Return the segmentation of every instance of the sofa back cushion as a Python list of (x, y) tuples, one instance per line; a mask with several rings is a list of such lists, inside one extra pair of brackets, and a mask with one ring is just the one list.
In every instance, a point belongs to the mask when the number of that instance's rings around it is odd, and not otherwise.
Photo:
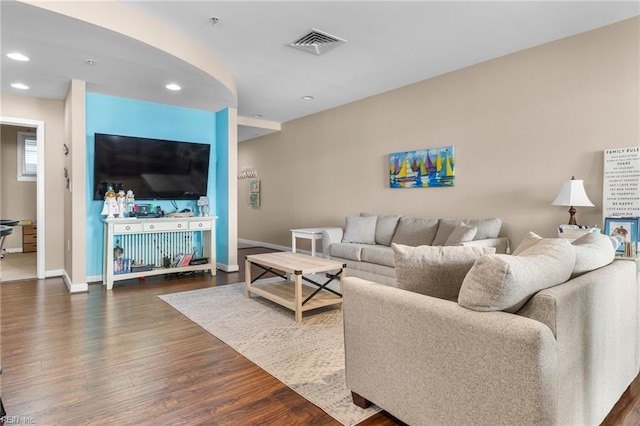
[(441, 219), (436, 237), (434, 238), (433, 245), (445, 245), (447, 240), (456, 227), (463, 225), (473, 227), (477, 227), (477, 232), (474, 238), (474, 240), (497, 238), (500, 232), (502, 223), (501, 219), (497, 218), (488, 218), (486, 219)]
[(399, 221), (397, 229), (392, 239), (393, 243), (411, 246), (432, 245), (434, 239), (438, 229), (438, 219), (417, 218), (417, 217), (402, 216)]
[(500, 254), (484, 256), (477, 260), (464, 279), (459, 295), (458, 303), (467, 308), (479, 311), (505, 311), (513, 313), (519, 310), (527, 301), (530, 297), (540, 290), (554, 286), (567, 281), (571, 276), (575, 262), (575, 252), (568, 239), (544, 239), (517, 255), (506, 255)]
[(495, 247), (474, 247), (452, 246), (448, 247), (434, 246), (426, 246), (412, 247), (404, 245), (392, 244), (396, 275), (396, 286), (402, 289), (438, 298), (450, 300), (456, 300), (465, 276), (477, 259), (484, 255), (495, 253)]
[(400, 219), (400, 215), (377, 215), (363, 212), (359, 215), (363, 217), (376, 216), (377, 218), (375, 233), (375, 243), (381, 245), (390, 246)]
[(615, 251), (610, 239), (608, 236), (601, 234), (589, 233), (571, 242), (576, 254), (576, 261), (571, 278), (578, 276), (593, 270), (607, 265), (613, 261), (615, 257)]
[(375, 234), (377, 218), (376, 216), (363, 217), (359, 216), (347, 216), (342, 242), (347, 243), (375, 244)]
[(512, 253), (513, 255), (517, 255), (541, 241), (544, 238), (531, 231), (529, 231), (527, 235), (517, 246)]

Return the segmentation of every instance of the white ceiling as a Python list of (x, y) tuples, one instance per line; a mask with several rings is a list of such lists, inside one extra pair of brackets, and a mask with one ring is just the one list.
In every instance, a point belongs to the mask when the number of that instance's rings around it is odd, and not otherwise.
[[(213, 111), (229, 106), (237, 106), (239, 115), (247, 118), (259, 113), (268, 125), (239, 126), (238, 139), (245, 140), (273, 131), (273, 122), (282, 123), (531, 47), (640, 15), (640, 1), (490, 1), (349, 1), (126, 1), (127, 4), (173, 27), (221, 58), (236, 80), (239, 99), (233, 99), (223, 85), (193, 66), (140, 42), (93, 25), (14, 1), (1, 1), (1, 91), (46, 98), (63, 99), (70, 78), (85, 80), (89, 91)], [(347, 43), (319, 56), (293, 49), (286, 45), (313, 28), (347, 39)], [(5, 57), (9, 51), (20, 51), (31, 57), (31, 61), (21, 64)], [(184, 86), (181, 92), (168, 92), (163, 86), (173, 80)], [(17, 80), (30, 85), (29, 91), (20, 91), (9, 86)], [(302, 100), (305, 95), (315, 96), (311, 101)], [(87, 65), (86, 59), (96, 60), (94, 65)], [(215, 16), (220, 20), (214, 25), (210, 18)]]

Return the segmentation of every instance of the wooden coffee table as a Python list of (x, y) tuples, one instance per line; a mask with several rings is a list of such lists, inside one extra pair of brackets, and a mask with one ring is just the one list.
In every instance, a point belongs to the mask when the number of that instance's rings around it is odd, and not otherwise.
[[(246, 297), (251, 297), (252, 293), (263, 297), (294, 311), (296, 322), (301, 322), (303, 312), (322, 307), (342, 303), (342, 293), (325, 287), (336, 278), (344, 278), (345, 274), (346, 264), (339, 262), (292, 252), (276, 252), (246, 256), (245, 269)], [(271, 283), (255, 283), (255, 282), (270, 271), (285, 280), (281, 282)], [(327, 281), (323, 283), (315, 282), (304, 274), (325, 273), (338, 270), (336, 274), (327, 274)], [(251, 265), (255, 265), (264, 270), (261, 274), (251, 279)], [(303, 281), (312, 285), (303, 285)]]

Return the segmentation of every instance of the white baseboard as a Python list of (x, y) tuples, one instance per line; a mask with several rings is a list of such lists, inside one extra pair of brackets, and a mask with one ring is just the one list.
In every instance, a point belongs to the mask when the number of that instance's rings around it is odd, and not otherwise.
[[(284, 251), (291, 251), (291, 247), (279, 245), (272, 244), (258, 241), (243, 239), (238, 239), (238, 242), (252, 246), (256, 246), (261, 247), (277, 250)], [(304, 254), (311, 255), (311, 250), (305, 250), (297, 249), (296, 252)], [(321, 253), (316, 252), (316, 255), (321, 255)]]
[(58, 277), (64, 276), (64, 270), (60, 269), (58, 270), (53, 270), (45, 271), (45, 278)]
[(239, 265), (230, 265), (218, 263), (216, 263), (216, 265), (217, 269), (218, 269), (225, 272), (235, 272), (239, 271)]
[(98, 282), (102, 284), (103, 278), (103, 276), (101, 275), (95, 275), (91, 276), (88, 276), (86, 277), (87, 283), (98, 283)]
[(3, 250), (7, 253), (21, 253), (23, 252), (23, 248), (22, 247), (18, 248), (6, 248), (6, 246)]
[(88, 292), (88, 285), (85, 281), (85, 283), (72, 283), (69, 277), (66, 272), (65, 270), (63, 273), (63, 279), (66, 286), (69, 292), (69, 293), (74, 294), (72, 293)]

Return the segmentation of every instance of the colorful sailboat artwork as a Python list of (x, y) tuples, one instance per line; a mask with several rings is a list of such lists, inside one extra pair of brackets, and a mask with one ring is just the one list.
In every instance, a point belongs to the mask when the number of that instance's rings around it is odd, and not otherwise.
[(431, 148), (420, 150), (393, 153), (389, 154), (390, 188), (418, 188), (454, 186), (455, 182), (455, 151), (453, 146)]

